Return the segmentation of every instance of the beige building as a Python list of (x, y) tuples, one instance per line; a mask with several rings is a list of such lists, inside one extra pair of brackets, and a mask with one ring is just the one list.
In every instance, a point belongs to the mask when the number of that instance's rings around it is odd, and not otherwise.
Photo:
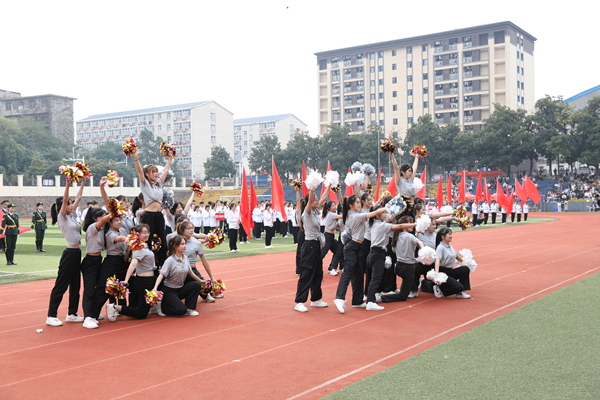
[(534, 91), (534, 46), (535, 38), (511, 22), (496, 23), (421, 36), (316, 53), (317, 63), (319, 135), (323, 135), (330, 123), (351, 126), (353, 132), (364, 131), (368, 124), (381, 124), (387, 132), (397, 132), (402, 138), (410, 126), (422, 115), (431, 114), (434, 122), (443, 125), (455, 120), (466, 130), (478, 131), (493, 110), (493, 102), (505, 105), (513, 109), (522, 108), (532, 112), (535, 104)]
[(233, 114), (229, 111), (214, 101), (200, 102), (121, 112), (91, 116), (76, 122), (76, 141), (81, 147), (94, 149), (105, 142), (110, 141), (121, 144), (128, 138), (136, 139), (143, 130), (147, 129), (169, 142), (176, 144), (178, 165), (182, 177), (195, 180), (201, 180), (205, 179), (204, 168), (204, 163), (211, 153), (212, 147), (220, 144), (232, 154), (233, 146), (233, 138), (231, 134), (233, 127)]
[(293, 139), (296, 128), (306, 132), (307, 125), (293, 114), (281, 114), (268, 116), (239, 119), (233, 120), (234, 142), (234, 159), (239, 172), (242, 165), (247, 166), (243, 160), (249, 156), (253, 143), (265, 135), (277, 136), (282, 149), (286, 148), (288, 142)]

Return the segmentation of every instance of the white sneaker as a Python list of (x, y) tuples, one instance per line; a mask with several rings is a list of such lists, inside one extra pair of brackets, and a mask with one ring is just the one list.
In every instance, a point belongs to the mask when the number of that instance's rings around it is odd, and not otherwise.
[(337, 276), (338, 274), (337, 270), (329, 270), (329, 274), (332, 276)]
[[(84, 320), (84, 318), (79, 316), (76, 314), (71, 314), (70, 316), (69, 314), (65, 320), (65, 322), (83, 322)], [(62, 323), (61, 324), (62, 326)]]
[(384, 295), (389, 295), (397, 293), (394, 291), (391, 291), (382, 293)]
[(376, 303), (381, 303), (382, 301), (381, 295), (380, 293), (376, 293), (375, 296), (376, 299)]
[(418, 290), (421, 290), (421, 286), (424, 279), (423, 277), (420, 277), (419, 280)]
[(365, 295), (363, 295), (363, 302), (367, 300), (367, 296)]
[(83, 327), (89, 329), (96, 329), (98, 328), (98, 324), (94, 321), (94, 319), (90, 317), (86, 317), (83, 323)]
[(433, 285), (433, 290), (436, 298), (443, 298), (443, 294), (441, 290), (438, 285)]
[(98, 320), (103, 320), (104, 318), (105, 317), (101, 314), (100, 313), (97, 319)]
[(51, 326), (55, 326), (55, 327), (64, 325), (63, 324), (62, 320), (61, 322), (57, 317), (47, 317), (46, 324), (46, 325)]
[(234, 249), (230, 250), (230, 253), (235, 253), (236, 251), (237, 250)]
[(219, 298), (223, 298), (224, 296), (224, 294), (222, 293), (213, 297), (216, 299)]
[(294, 310), (300, 312), (307, 312), (308, 310), (304, 304), (302, 303), (296, 303), (295, 307), (294, 305)]
[(195, 310), (187, 309), (189, 310), (187, 310), (185, 315), (188, 316), (197, 316), (200, 314)]
[(242, 244), (246, 244), (246, 242), (242, 242), (244, 241), (238, 243)]
[(334, 303), (339, 311), (340, 313), (344, 314), (345, 310), (345, 300), (340, 299), (336, 299), (335, 298)]
[(239, 252), (241, 250), (237, 249), (236, 248), (236, 252)]
[(158, 313), (158, 309), (157, 305), (155, 305), (151, 307), (148, 313), (149, 314), (156, 314)]
[(414, 298), (418, 297), (418, 292), (416, 291), (411, 291), (408, 296), (408, 298)]
[(118, 312), (117, 312), (114, 304), (109, 303), (106, 307), (107, 315), (107, 317), (111, 323), (116, 321)]
[(366, 310), (369, 311), (379, 311), (384, 310), (384, 307), (380, 306), (375, 303), (371, 302), (369, 302), (366, 306)]
[(312, 307), (316, 307), (321, 308), (328, 307), (328, 303), (325, 302), (321, 300), (317, 300), (319, 301), (315, 301), (311, 302), (310, 306)]
[(365, 303), (363, 303), (359, 305), (352, 305), (353, 308), (366, 308), (367, 306), (367, 304)]
[(471, 297), (470, 295), (463, 291), (455, 296), (457, 297), (455, 298), (462, 299), (467, 299)]
[(270, 246), (265, 246), (266, 249), (270, 249), (274, 248), (272, 245)]
[(206, 302), (211, 303), (215, 302), (215, 300), (209, 293), (206, 298), (205, 300), (204, 298), (200, 301), (202, 302)]

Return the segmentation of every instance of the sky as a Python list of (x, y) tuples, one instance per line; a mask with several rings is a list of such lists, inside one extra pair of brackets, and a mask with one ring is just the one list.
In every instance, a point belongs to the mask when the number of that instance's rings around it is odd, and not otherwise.
[(0, 60), (0, 89), (19, 92), (23, 95), (57, 94), (76, 98), (74, 105), (75, 121), (98, 114), (201, 101), (214, 100), (240, 118), (292, 113), (307, 124), (311, 135), (317, 134), (317, 52), (409, 37), (509, 20), (535, 37), (535, 92), (537, 100), (547, 94), (567, 98), (600, 84), (600, 77), (594, 72), (600, 64), (600, 52), (596, 50), (598, 3), (593, 1), (543, 2), (529, 0), (493, 2), (430, 1), (426, 2), (384, 1), (283, 0), (273, 1), (101, 1), (16, 1), (0, 0), (0, 17), (2, 29), (2, 56)]

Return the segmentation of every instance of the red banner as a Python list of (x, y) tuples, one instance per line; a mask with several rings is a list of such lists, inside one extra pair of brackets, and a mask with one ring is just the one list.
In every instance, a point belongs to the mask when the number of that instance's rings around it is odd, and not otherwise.
[[(504, 174), (503, 170), (499, 169), (501, 170), (485, 171), (464, 171), (464, 174), (468, 177), (478, 177), (481, 172), (481, 177), (495, 177)], [(457, 172), (456, 171), (455, 176), (462, 176), (463, 172), (461, 171), (462, 172)]]

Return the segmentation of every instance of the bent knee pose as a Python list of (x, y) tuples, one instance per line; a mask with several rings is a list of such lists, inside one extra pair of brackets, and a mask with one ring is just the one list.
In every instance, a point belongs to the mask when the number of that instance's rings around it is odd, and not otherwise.
[(437, 233), (436, 240), (436, 248), (437, 258), (435, 264), (435, 272), (445, 272), (448, 277), (447, 281), (439, 286), (433, 285), (434, 293), (438, 298), (450, 296), (455, 294), (457, 298), (471, 298), (465, 291), (470, 289), (470, 269), (466, 266), (460, 266), (454, 269), (454, 264), (456, 260), (463, 262), (462, 258), (454, 249), (451, 245), (452, 237), (452, 231), (447, 228), (443, 228)]

